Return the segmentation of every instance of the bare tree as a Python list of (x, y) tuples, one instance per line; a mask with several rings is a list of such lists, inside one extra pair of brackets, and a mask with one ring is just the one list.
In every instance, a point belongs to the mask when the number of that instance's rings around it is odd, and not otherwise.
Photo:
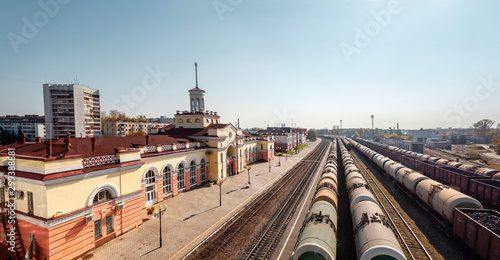
[(483, 119), (473, 124), (472, 126), (475, 130), (478, 136), (482, 137), (486, 137), (487, 134), (493, 125), (494, 123), (495, 122), (489, 119)]

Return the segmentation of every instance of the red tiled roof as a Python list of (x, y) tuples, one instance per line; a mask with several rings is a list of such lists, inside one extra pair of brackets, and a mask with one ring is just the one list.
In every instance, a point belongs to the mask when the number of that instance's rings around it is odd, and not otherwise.
[[(52, 155), (56, 157), (62, 154), (63, 156), (76, 155), (81, 155), (85, 158), (113, 154), (115, 154), (115, 148), (120, 147), (129, 148), (146, 145), (146, 136), (128, 136), (126, 137), (96, 137), (95, 146), (95, 151), (92, 151), (92, 143), (91, 138), (71, 138), (71, 146), (70, 150), (67, 149), (63, 138), (53, 140), (52, 151)], [(21, 144), (17, 143), (3, 146), (0, 147), (0, 153), (7, 153), (7, 148), (15, 148), (15, 153), (19, 155), (24, 155), (36, 157), (46, 157), (45, 144), (43, 143), (29, 143)], [(167, 135), (149, 135), (149, 145), (164, 145), (175, 144), (185, 142), (190, 142), (190, 140), (183, 136), (179, 138)]]

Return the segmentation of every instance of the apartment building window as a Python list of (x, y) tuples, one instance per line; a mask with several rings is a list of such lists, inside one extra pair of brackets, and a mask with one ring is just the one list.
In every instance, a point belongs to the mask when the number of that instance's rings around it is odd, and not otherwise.
[(107, 234), (113, 232), (114, 230), (114, 220), (113, 215), (108, 215), (106, 218), (106, 232)]
[(33, 197), (33, 193), (29, 191), (27, 191), (27, 196), (28, 210), (28, 214), (34, 214), (34, 210)]
[(112, 197), (111, 193), (107, 190), (101, 190), (95, 195), (93, 199), (93, 203), (96, 203), (111, 199), (112, 199)]
[(102, 221), (100, 218), (99, 220), (95, 220), (94, 223), (94, 231), (95, 239), (99, 239), (98, 238), (102, 237)]

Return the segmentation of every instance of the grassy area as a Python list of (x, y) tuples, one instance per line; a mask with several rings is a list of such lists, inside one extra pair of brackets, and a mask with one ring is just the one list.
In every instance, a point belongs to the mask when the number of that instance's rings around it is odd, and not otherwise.
[(283, 155), (283, 154), (287, 154), (291, 155), (295, 154), (295, 152), (289, 151), (287, 152), (278, 152), (278, 154)]
[(486, 149), (482, 146), (478, 145), (469, 145), (469, 148), (477, 150), (484, 150)]

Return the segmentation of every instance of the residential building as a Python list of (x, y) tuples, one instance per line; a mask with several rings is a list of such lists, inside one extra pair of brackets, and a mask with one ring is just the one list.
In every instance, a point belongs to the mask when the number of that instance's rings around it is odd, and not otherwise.
[(45, 138), (45, 133), (44, 116), (34, 115), (26, 115), (22, 116), (14, 115), (8, 115), (4, 116), (0, 116), (0, 127), (7, 131), (13, 131), (16, 135), (21, 134), (26, 134), (26, 141), (33, 142), (35, 141), (35, 137)]
[(155, 133), (156, 132), (155, 128), (160, 128), (169, 125), (169, 123), (160, 123), (138, 122), (132, 122), (110, 121), (104, 121), (102, 127), (104, 136), (126, 136), (132, 133), (135, 133), (141, 131), (147, 134)]
[(52, 139), (57, 139), (65, 136), (70, 132), (71, 137), (92, 137), (101, 133), (100, 110), (100, 94), (99, 90), (92, 89), (78, 84), (43, 84), (44, 97), (45, 119), (47, 138)]

